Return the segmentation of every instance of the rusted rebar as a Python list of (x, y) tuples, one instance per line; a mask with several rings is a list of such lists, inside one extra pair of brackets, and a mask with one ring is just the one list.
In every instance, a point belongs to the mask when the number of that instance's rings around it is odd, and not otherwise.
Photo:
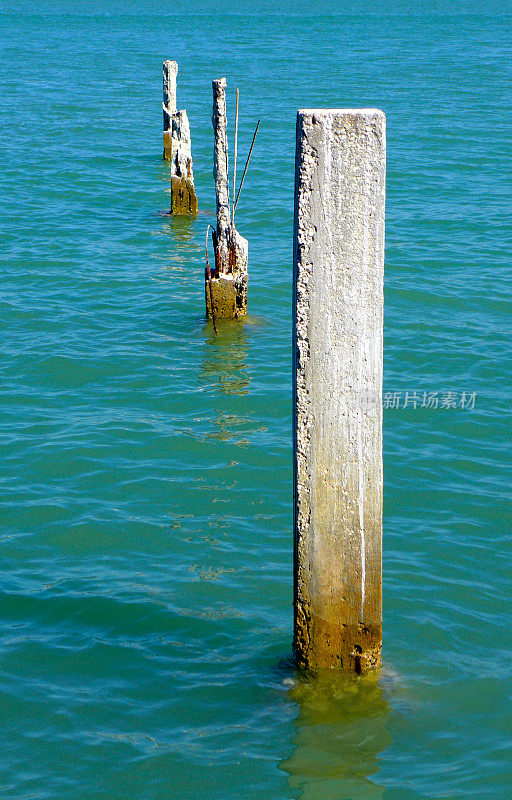
[(211, 271), (209, 263), (208, 252), (208, 235), (209, 229), (212, 227), (209, 223), (206, 230), (205, 244), (206, 266), (205, 273), (206, 271), (206, 277), (208, 281), (211, 309), (211, 313), (213, 324), (214, 329), (216, 336), (218, 333), (216, 323), (216, 319), (214, 306), (212, 286), (211, 279)]
[(254, 145), (261, 119), (260, 121), (259, 119), (254, 133), (252, 142), (247, 159), (244, 171), (233, 208), (233, 216), (235, 212), (242, 187), (244, 182), (248, 167)]

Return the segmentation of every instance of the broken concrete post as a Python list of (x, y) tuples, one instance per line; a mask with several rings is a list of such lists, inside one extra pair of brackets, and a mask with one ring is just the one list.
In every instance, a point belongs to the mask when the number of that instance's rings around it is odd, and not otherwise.
[(176, 89), (178, 66), (176, 61), (167, 60), (163, 62), (163, 127), (164, 133), (163, 137), (164, 145), (164, 160), (172, 161), (172, 148), (171, 144), (172, 138), (172, 117), (176, 110), (177, 87)]
[(217, 223), (217, 249), (222, 267), (221, 272), (227, 272), (228, 254), (228, 236), (231, 216), (229, 202), (228, 165), (228, 149), (226, 103), (225, 94), (226, 80), (224, 78), (212, 81), (213, 95), (213, 104), (212, 123), (214, 130), (214, 169), (213, 173), (215, 182)]
[[(216, 267), (211, 283), (215, 314), (217, 318), (235, 318), (247, 314), (248, 256), (248, 241), (239, 234), (231, 220), (231, 214), (229, 200), (228, 151), (226, 104), (225, 93), (226, 79), (212, 81), (213, 95), (213, 104), (212, 123), (214, 131), (214, 174), (216, 194), (217, 224), (214, 241)], [(211, 316), (210, 288), (205, 285), (205, 294), (207, 317)]]
[(166, 60), (163, 64), (163, 113), (164, 135), (164, 159), (171, 162), (171, 212), (177, 214), (197, 213), (197, 197), (195, 192), (192, 165), (190, 127), (186, 111), (176, 111), (176, 80), (178, 69), (177, 62)]
[(294, 647), (298, 666), (309, 668), (342, 668), (360, 672), (379, 666), (382, 634), (382, 378), (385, 169), (385, 115), (377, 109), (299, 110), (297, 121), (294, 252), (294, 480), (295, 502), (294, 565)]

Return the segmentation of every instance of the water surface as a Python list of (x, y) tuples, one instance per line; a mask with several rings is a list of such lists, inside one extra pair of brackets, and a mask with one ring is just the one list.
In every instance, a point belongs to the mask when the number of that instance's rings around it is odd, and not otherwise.
[[(0, 486), (1, 528), (0, 796), (13, 800), (210, 799), (397, 800), (507, 800), (512, 782), (510, 587), (510, 423), (511, 134), (510, 101), (511, 27), (507, 7), (487, 4), (327, 4), (233, 3), (72, 2), (1, 5), (3, 56), (0, 196), (3, 210), (0, 306), (3, 334)], [(295, 115), (298, 107), (380, 106), (388, 120), (385, 390), (399, 395), (398, 407), (385, 409), (384, 671), (379, 680), (332, 677), (314, 681), (296, 675), (291, 666), (291, 266)], [(210, 80), (226, 75), (231, 113), (236, 85), (241, 93), (240, 154), (246, 154), (257, 118), (262, 124), (237, 214), (239, 231), (250, 240), (250, 315), (245, 322), (225, 323), (217, 339), (203, 317), (204, 231), (214, 217)], [(195, 220), (160, 216), (169, 205), (170, 174), (161, 157), (161, 61), (178, 59), (178, 105), (189, 112), (200, 214)], [(438, 393), (438, 408), (405, 405), (405, 393)], [(477, 393), (473, 409), (460, 407), (462, 393)], [(442, 407), (447, 391), (457, 398), (456, 407)]]

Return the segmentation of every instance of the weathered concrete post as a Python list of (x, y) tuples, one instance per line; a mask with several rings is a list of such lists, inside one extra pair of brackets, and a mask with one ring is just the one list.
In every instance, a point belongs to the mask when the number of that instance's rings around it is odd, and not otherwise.
[(176, 61), (167, 60), (163, 62), (163, 122), (164, 160), (172, 161), (172, 115), (176, 113), (177, 89), (177, 79), (178, 65)]
[(294, 558), (294, 646), (298, 665), (309, 668), (342, 668), (362, 672), (379, 665), (382, 634), (382, 377), (385, 174), (385, 115), (377, 109), (299, 110), (297, 121), (294, 252), (294, 455), (295, 521)]
[[(214, 131), (214, 174), (216, 194), (217, 226), (214, 237), (215, 257), (215, 273), (211, 280), (211, 286), (216, 318), (235, 318), (247, 314), (248, 258), (248, 241), (237, 232), (231, 217), (229, 198), (227, 122), (225, 91), (227, 81), (223, 78), (212, 82), (213, 94), (213, 104), (212, 123)], [(205, 284), (205, 294), (207, 317), (211, 316), (210, 292)]]
[(171, 212), (177, 214), (197, 213), (198, 205), (194, 185), (190, 130), (186, 110), (177, 111), (176, 106), (177, 91), (176, 84), (178, 65), (175, 61), (165, 60), (163, 64), (163, 95), (164, 159), (171, 162)]

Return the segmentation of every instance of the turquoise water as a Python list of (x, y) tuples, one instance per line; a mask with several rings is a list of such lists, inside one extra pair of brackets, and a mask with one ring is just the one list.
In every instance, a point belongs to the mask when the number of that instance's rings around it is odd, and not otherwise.
[[(200, 799), (331, 800), (509, 799), (512, 793), (512, 687), (510, 506), (511, 374), (511, 28), (508, 7), (489, 4), (320, 4), (233, 3), (55, 2), (1, 6), (2, 59), (0, 196), (2, 200), (1, 519), (0, 796), (14, 800)], [(388, 119), (385, 386), (401, 406), (385, 410), (384, 669), (379, 679), (297, 677), (291, 663), (291, 266), (295, 113), (299, 106), (379, 106)], [(217, 339), (203, 317), (204, 230), (214, 217), (210, 80), (224, 75), (241, 96), (240, 154), (246, 154), (256, 119), (263, 118), (248, 177), (237, 212), (238, 228), (250, 240), (250, 315), (246, 321), (223, 325)], [(169, 204), (170, 171), (161, 159), (161, 61), (169, 57), (179, 60), (178, 107), (189, 111), (200, 213), (195, 221), (160, 216)], [(412, 393), (437, 393), (438, 408), (413, 407)], [(463, 392), (474, 395), (474, 408), (460, 408)]]

